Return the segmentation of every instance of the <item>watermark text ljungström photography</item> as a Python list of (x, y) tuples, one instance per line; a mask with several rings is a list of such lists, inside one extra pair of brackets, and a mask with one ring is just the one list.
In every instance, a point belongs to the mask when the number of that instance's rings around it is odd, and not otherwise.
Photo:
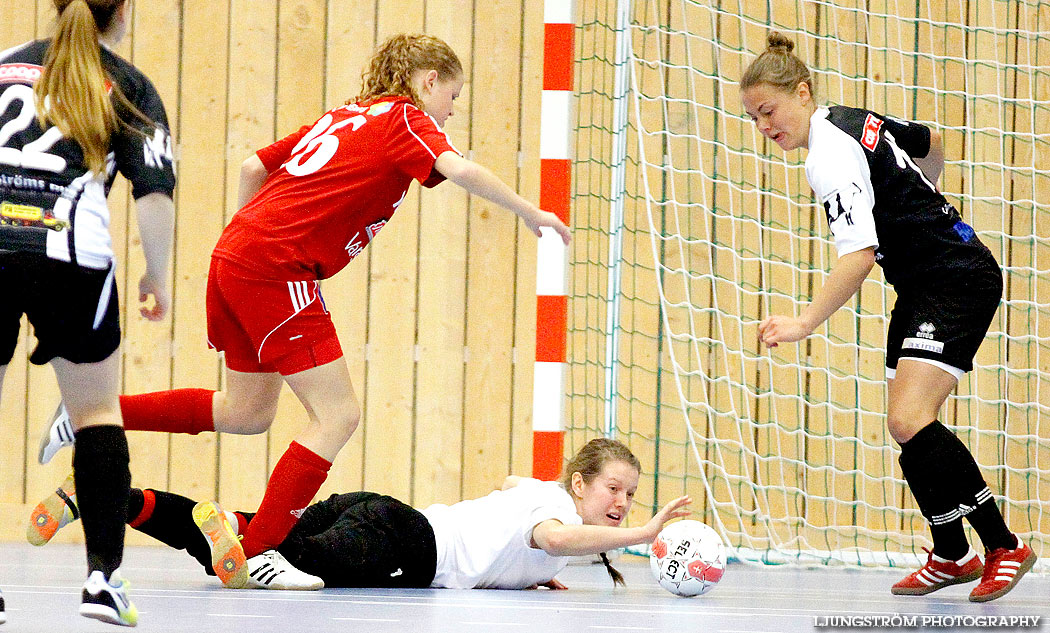
[(897, 614), (861, 615), (838, 614), (814, 616), (813, 628), (827, 630), (864, 628), (871, 629), (996, 629), (1041, 628), (1047, 618), (1036, 615), (925, 615)]

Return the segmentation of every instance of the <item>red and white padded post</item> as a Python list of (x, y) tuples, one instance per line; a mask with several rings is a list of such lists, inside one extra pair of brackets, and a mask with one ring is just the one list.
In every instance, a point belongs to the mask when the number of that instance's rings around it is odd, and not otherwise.
[[(537, 331), (533, 408), (533, 477), (546, 480), (555, 480), (561, 472), (563, 449), (563, 416), (565, 392), (567, 316), (567, 251), (559, 236), (552, 231), (545, 231), (538, 245), (537, 272)], [(574, 13), (572, 0), (546, 0), (544, 7), (544, 52), (540, 150), (541, 168), (540, 207), (556, 214), (570, 227), (570, 129), (574, 68)]]

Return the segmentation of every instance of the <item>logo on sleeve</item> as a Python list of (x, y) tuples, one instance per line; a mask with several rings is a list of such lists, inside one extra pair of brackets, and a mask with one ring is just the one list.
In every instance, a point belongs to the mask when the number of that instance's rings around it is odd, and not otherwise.
[(35, 83), (40, 77), (42, 73), (43, 67), (34, 64), (12, 63), (0, 64), (0, 83), (22, 82)]
[(862, 134), (861, 143), (864, 147), (870, 151), (874, 151), (879, 139), (879, 131), (884, 122), (873, 114), (869, 113), (866, 118)]
[(156, 169), (163, 169), (165, 161), (172, 166), (173, 170), (175, 165), (171, 137), (162, 129), (158, 127), (154, 129), (153, 137), (146, 136), (143, 143), (143, 161), (149, 167)]
[(852, 183), (847, 187), (836, 191), (824, 198), (823, 203), (829, 226), (833, 225), (840, 219), (844, 219), (846, 224), (850, 226), (854, 224), (852, 216), (853, 207), (855, 198), (861, 194), (861, 189), (856, 183)]

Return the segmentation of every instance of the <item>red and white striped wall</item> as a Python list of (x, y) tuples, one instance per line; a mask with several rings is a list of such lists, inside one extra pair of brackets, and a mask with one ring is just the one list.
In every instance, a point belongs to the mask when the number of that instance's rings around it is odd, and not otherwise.
[[(545, 231), (538, 245), (537, 272), (537, 331), (533, 408), (533, 477), (546, 480), (556, 480), (561, 471), (564, 442), (563, 419), (566, 367), (567, 303), (567, 249), (554, 231)], [(574, 21), (573, 0), (544, 0), (544, 59), (540, 149), (541, 169), (540, 208), (557, 214), (570, 227), (570, 163), (571, 113), (574, 67)]]

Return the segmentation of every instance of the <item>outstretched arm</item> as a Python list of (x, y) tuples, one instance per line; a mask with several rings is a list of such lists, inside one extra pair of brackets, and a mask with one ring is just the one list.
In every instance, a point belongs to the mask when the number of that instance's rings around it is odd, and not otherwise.
[(781, 342), (796, 342), (806, 337), (837, 310), (852, 296), (859, 290), (875, 262), (874, 248), (870, 247), (844, 255), (835, 264), (826, 282), (817, 294), (813, 302), (804, 308), (798, 317), (775, 315), (768, 317), (761, 322), (758, 330), (760, 340), (770, 347), (775, 347)]
[(629, 528), (591, 525), (566, 525), (554, 519), (544, 521), (534, 526), (532, 538), (534, 545), (553, 556), (571, 556), (595, 554), (619, 548), (651, 542), (656, 538), (665, 523), (672, 519), (687, 516), (690, 511), (682, 509), (692, 501), (687, 495), (676, 499), (664, 506), (649, 522), (642, 526)]
[(571, 236), (569, 228), (554, 214), (541, 210), (535, 205), (521, 197), (489, 170), (482, 165), (466, 159), (451, 151), (447, 151), (439, 155), (434, 165), (435, 169), (451, 181), (473, 194), (500, 205), (522, 218), (528, 228), (539, 237), (541, 227), (549, 227), (558, 232), (565, 244), (569, 243)]

